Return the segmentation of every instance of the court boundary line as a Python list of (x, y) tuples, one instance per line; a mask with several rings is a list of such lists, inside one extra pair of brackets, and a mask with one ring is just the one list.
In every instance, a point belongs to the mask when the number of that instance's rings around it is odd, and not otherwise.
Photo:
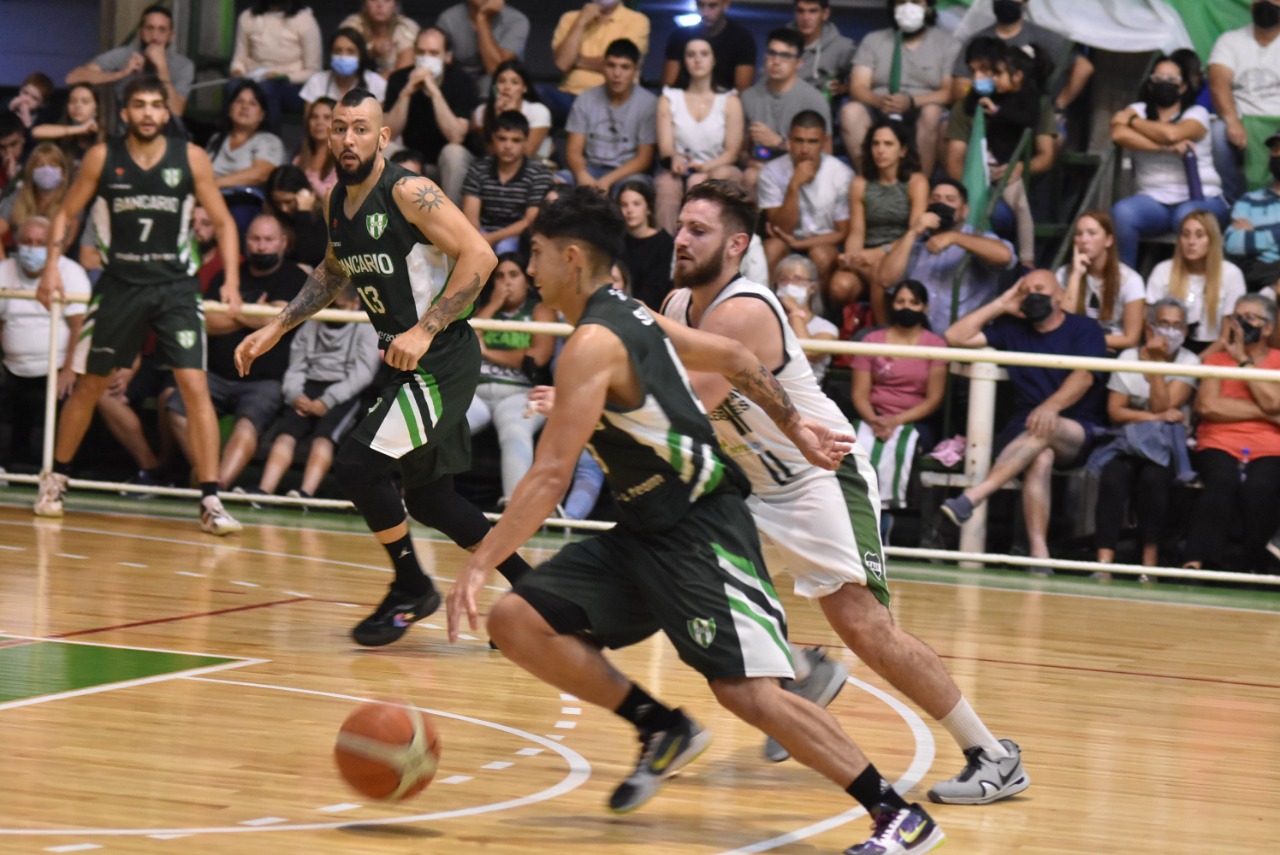
[[(0, 703), (0, 712), (54, 701), (72, 699), (112, 691), (180, 679), (199, 679), (200, 675), (258, 664), (264, 664), (272, 660), (254, 659), (244, 659), (235, 661), (130, 680), (112, 682), (90, 687), (51, 694), (18, 699)], [(112, 645), (95, 645), (107, 647)]]
[(106, 642), (84, 641), (61, 637), (41, 636), (36, 636), (4, 631), (0, 631), (0, 639), (9, 638), (34, 642), (47, 642), (71, 645), (103, 647), (149, 652), (209, 657), (258, 663), (265, 663), (273, 660), (222, 654), (122, 644)]

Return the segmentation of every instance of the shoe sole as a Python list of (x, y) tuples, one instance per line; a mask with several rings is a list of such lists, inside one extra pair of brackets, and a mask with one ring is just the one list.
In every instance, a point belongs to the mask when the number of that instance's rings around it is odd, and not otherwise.
[(1273, 541), (1269, 541), (1266, 547), (1267, 551), (1278, 560), (1280, 560), (1280, 544)]
[(975, 806), (989, 804), (1014, 796), (1026, 790), (1030, 785), (1030, 778), (1024, 771), (1019, 778), (989, 796), (975, 798), (963, 797), (938, 797), (932, 789), (927, 794), (930, 801), (939, 804)]
[[(847, 667), (839, 667), (832, 673), (840, 675), (840, 679), (829, 684), (825, 687), (823, 692), (814, 703), (825, 709), (835, 700), (847, 683), (849, 672)], [(771, 737), (765, 742), (764, 755), (767, 760), (774, 763), (780, 763), (790, 759), (790, 753)], [(776, 746), (777, 750), (771, 750)]]
[(65, 516), (64, 510), (60, 508), (56, 510), (34, 508), (33, 512), (35, 516), (43, 518), (55, 518), (59, 519)]
[(243, 525), (238, 523), (233, 526), (217, 526), (211, 525), (207, 526), (203, 524), (201, 526), (202, 531), (211, 535), (221, 537), (240, 532), (243, 530)]
[(352, 638), (358, 645), (366, 647), (379, 647), (391, 644), (403, 637), (414, 624), (430, 616), (438, 611), (443, 601), (438, 592), (436, 592), (434, 604), (411, 622), (402, 627), (397, 634), (389, 634), (375, 638), (367, 637), (362, 639), (359, 635), (359, 625), (352, 630)]
[(943, 504), (940, 509), (942, 514), (952, 523), (958, 527), (962, 527), (968, 520), (968, 518), (962, 519), (949, 507)]
[(678, 773), (682, 769), (697, 760), (707, 750), (712, 740), (712, 735), (710, 731), (704, 729), (694, 736), (690, 743), (694, 750), (684, 753), (683, 758), (678, 758), (663, 774), (659, 780), (659, 785), (652, 790), (647, 797), (624, 808), (616, 808), (608, 806), (609, 811), (617, 815), (623, 815), (631, 813), (646, 804), (660, 792), (664, 783)]
[(939, 826), (935, 825), (933, 830), (923, 841), (919, 841), (908, 851), (915, 855), (921, 855), (934, 850), (942, 846), (946, 841), (946, 835)]

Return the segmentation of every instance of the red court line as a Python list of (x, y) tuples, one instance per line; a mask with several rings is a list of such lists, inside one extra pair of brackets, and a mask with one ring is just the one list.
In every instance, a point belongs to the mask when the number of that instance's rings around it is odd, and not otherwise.
[(304, 597), (294, 597), (287, 599), (279, 600), (209, 611), (146, 620), (51, 635), (47, 638), (67, 638), (116, 630), (168, 623), (198, 618), (216, 616), (300, 602), (309, 602), (312, 598)]

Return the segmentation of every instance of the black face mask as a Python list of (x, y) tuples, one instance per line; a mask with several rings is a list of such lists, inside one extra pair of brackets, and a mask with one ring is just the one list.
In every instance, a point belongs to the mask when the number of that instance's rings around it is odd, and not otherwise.
[(935, 214), (940, 220), (938, 231), (942, 232), (951, 230), (955, 226), (957, 209), (944, 203), (932, 203), (927, 209), (927, 212)]
[(1157, 107), (1164, 108), (1171, 107), (1178, 103), (1181, 97), (1180, 86), (1171, 82), (1164, 81), (1151, 84), (1149, 90), (1152, 101)]
[(279, 253), (248, 253), (246, 259), (251, 268), (262, 270), (268, 270), (275, 267), (280, 261), (281, 257)]
[(914, 328), (923, 325), (926, 318), (925, 313), (917, 310), (907, 309), (892, 309), (888, 315), (889, 323), (894, 326), (898, 326), (906, 328)]
[(1050, 295), (1033, 293), (1026, 296), (1020, 306), (1023, 316), (1032, 323), (1038, 323), (1049, 317), (1054, 312)]
[(1000, 24), (1009, 25), (1016, 23), (1021, 20), (1023, 13), (1023, 5), (1017, 0), (994, 0), (993, 8), (996, 19)]
[(1280, 7), (1266, 1), (1253, 5), (1251, 12), (1253, 21), (1256, 27), (1263, 29), (1270, 29), (1280, 26)]
[(1269, 168), (1272, 175), (1276, 181), (1280, 182), (1280, 156), (1274, 156), (1269, 159)]
[(1243, 318), (1237, 315), (1235, 318), (1240, 327), (1242, 335), (1242, 340), (1245, 345), (1252, 345), (1256, 343), (1261, 339), (1262, 331), (1262, 326), (1256, 326), (1249, 323)]

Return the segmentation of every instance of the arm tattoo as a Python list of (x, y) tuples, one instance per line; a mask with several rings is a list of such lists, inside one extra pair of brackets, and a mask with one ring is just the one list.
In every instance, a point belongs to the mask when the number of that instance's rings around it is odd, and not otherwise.
[(350, 281), (346, 277), (332, 273), (323, 261), (312, 273), (299, 293), (277, 316), (285, 331), (291, 330), (320, 310), (328, 306)]
[(799, 420), (799, 415), (787, 392), (779, 383), (775, 375), (762, 363), (758, 363), (755, 369), (740, 371), (729, 378), (732, 384), (750, 400), (760, 406), (773, 421), (785, 430)]
[(414, 187), (409, 186), (410, 178), (406, 177), (399, 180), (396, 186), (409, 195), (409, 201), (413, 202), (419, 210), (426, 210), (429, 214), (441, 205), (444, 197), (442, 191), (428, 179), (413, 176)]
[(467, 286), (460, 292), (452, 294), (446, 293), (442, 294), (423, 316), (419, 325), (433, 336), (459, 317), (478, 296), (483, 287), (483, 283), (477, 273)]

